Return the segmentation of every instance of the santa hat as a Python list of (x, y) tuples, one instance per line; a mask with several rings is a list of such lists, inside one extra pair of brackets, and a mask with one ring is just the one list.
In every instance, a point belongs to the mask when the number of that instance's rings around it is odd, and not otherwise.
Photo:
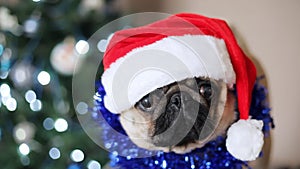
[(119, 113), (132, 107), (139, 100), (144, 96), (156, 89), (167, 85), (171, 83), (194, 77), (207, 77), (224, 81), (230, 86), (236, 83), (238, 108), (240, 115), (240, 120), (233, 124), (229, 129), (227, 133), (227, 140), (226, 145), (228, 150), (232, 155), (241, 160), (248, 161), (256, 159), (261, 151), (263, 143), (263, 135), (261, 131), (263, 122), (249, 118), (249, 112), (251, 100), (251, 94), (256, 78), (256, 68), (249, 58), (247, 57), (239, 46), (231, 30), (225, 21), (194, 14), (182, 13), (167, 18), (145, 26), (119, 31), (114, 34), (109, 43), (103, 58), (104, 72), (102, 76), (102, 83), (106, 92), (104, 99), (105, 107), (113, 113)]

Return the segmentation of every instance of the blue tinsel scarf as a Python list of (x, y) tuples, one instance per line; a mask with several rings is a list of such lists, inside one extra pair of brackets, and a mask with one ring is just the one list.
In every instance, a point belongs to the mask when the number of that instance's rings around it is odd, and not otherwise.
[[(104, 146), (111, 152), (110, 157), (111, 161), (110, 166), (123, 169), (142, 169), (146, 168), (153, 169), (207, 169), (211, 168), (214, 169), (242, 169), (242, 166), (249, 168), (247, 162), (238, 160), (231, 155), (227, 150), (225, 144), (225, 137), (219, 137), (215, 140), (208, 143), (203, 147), (196, 149), (189, 153), (183, 155), (172, 153), (166, 153), (159, 151), (149, 151), (138, 147), (133, 143), (132, 143), (128, 137), (121, 137), (111, 134), (113, 129), (125, 135), (126, 135), (119, 121), (119, 115), (113, 114), (106, 109), (104, 105), (103, 98), (105, 95), (104, 89), (101, 83), (98, 84), (98, 90), (95, 99), (97, 111), (93, 112), (93, 118), (99, 122), (103, 130), (102, 133), (103, 134)], [(271, 129), (274, 127), (273, 120), (269, 113), (270, 109), (266, 101), (266, 88), (257, 82), (254, 87), (252, 95), (252, 100), (250, 114), (253, 119), (263, 120), (264, 124), (263, 131), (266, 137)], [(148, 156), (144, 158), (134, 158), (140, 156)], [(108, 123), (100, 122), (104, 119)]]

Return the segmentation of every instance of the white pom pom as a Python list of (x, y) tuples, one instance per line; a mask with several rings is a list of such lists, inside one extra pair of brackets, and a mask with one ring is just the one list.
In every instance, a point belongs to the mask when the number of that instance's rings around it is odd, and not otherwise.
[(262, 132), (263, 122), (264, 121), (258, 120), (251, 119), (247, 120), (240, 120), (232, 125), (231, 126), (228, 131), (227, 134), (226, 146), (228, 151), (236, 158), (243, 161), (252, 161), (256, 159), (261, 151), (263, 146), (264, 140), (264, 136)]

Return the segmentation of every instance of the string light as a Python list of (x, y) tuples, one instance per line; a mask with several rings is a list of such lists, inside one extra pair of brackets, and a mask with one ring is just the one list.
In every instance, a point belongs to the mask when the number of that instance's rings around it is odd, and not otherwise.
[(26, 79), (26, 72), (22, 69), (17, 69), (15, 73), (16, 78), (15, 76), (15, 78), (18, 84), (19, 83), (23, 83)]
[(53, 119), (48, 117), (49, 118), (46, 118), (43, 122), (43, 127), (47, 130), (52, 130), (54, 127), (54, 120)]
[(6, 102), (6, 106), (9, 111), (15, 111), (17, 107), (17, 103), (16, 99), (12, 98), (8, 98), (8, 100)]
[(14, 84), (14, 87), (22, 89), (26, 88), (27, 86), (31, 86), (32, 82), (32, 78), (34, 70), (34, 68), (31, 64), (27, 62), (22, 61), (14, 64), (10, 71), (9, 75)]
[(19, 147), (19, 151), (21, 154), (26, 156), (27, 155), (30, 153), (30, 148), (29, 147), (26, 143), (22, 143)]
[(86, 114), (88, 111), (88, 105), (86, 103), (82, 102), (81, 102), (77, 104), (76, 109), (77, 112), (82, 115)]
[(80, 149), (76, 149), (72, 151), (70, 155), (70, 158), (75, 162), (80, 162), (84, 160), (84, 155), (83, 151), (79, 150)]
[(26, 138), (26, 133), (24, 129), (22, 128), (18, 128), (17, 130), (16, 128), (15, 135), (16, 139), (20, 141), (24, 141)]
[(89, 169), (101, 169), (101, 164), (98, 162), (94, 160), (92, 160), (88, 162), (87, 167)]
[(87, 53), (88, 53), (89, 49), (89, 45), (88, 42), (83, 40), (80, 40), (76, 43), (75, 48), (76, 52), (79, 54), (83, 55)]
[(30, 109), (33, 111), (40, 111), (42, 108), (42, 102), (39, 100), (37, 99), (31, 102), (30, 103)]
[(24, 24), (24, 31), (27, 33), (31, 33), (29, 34), (34, 33), (37, 31), (38, 27), (38, 23), (37, 19), (32, 18), (27, 20), (26, 20)]
[(8, 85), (4, 83), (0, 86), (0, 93), (2, 97), (6, 97), (10, 96), (10, 92), (11, 90), (9, 86), (10, 85)]
[(6, 106), (6, 104), (9, 98), (10, 100), (11, 96), (6, 96), (8, 97), (1, 97), (1, 100), (4, 106)]
[(19, 123), (14, 127), (13, 132), (13, 136), (16, 142), (19, 143), (27, 142), (29, 141), (34, 137), (35, 133), (35, 125), (32, 123), (26, 121), (22, 121), (24, 122)]
[(61, 154), (59, 149), (54, 147), (50, 149), (49, 152), (49, 156), (53, 159), (55, 160), (60, 158)]
[(109, 42), (113, 36), (114, 34), (113, 33), (109, 35), (107, 39), (102, 39), (97, 43), (97, 47), (99, 51), (104, 53), (105, 52)]
[(42, 85), (48, 85), (50, 82), (51, 78), (49, 73), (45, 71), (41, 71), (38, 75), (37, 78), (38, 82)]
[(3, 71), (5, 72), (0, 73), (0, 79), (6, 79), (8, 77), (8, 73), (10, 72), (7, 71)]
[(28, 90), (25, 94), (25, 100), (29, 103), (34, 102), (32, 101), (36, 100), (36, 93), (34, 91), (30, 90)]
[(63, 132), (67, 130), (68, 128), (68, 124), (66, 120), (62, 118), (60, 118), (56, 120), (54, 124), (54, 127), (57, 132)]
[(106, 39), (104, 39), (100, 40), (97, 44), (97, 47), (99, 51), (104, 53), (106, 51), (107, 45), (108, 43)]

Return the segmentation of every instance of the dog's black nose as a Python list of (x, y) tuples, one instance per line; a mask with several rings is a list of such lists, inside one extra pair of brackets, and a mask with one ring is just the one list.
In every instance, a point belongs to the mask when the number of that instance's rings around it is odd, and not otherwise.
[(171, 96), (168, 104), (167, 107), (172, 107), (177, 109), (175, 110), (180, 110), (180, 107), (181, 109), (183, 103), (187, 101), (192, 100), (192, 98), (188, 93), (184, 92), (177, 92), (175, 93)]

